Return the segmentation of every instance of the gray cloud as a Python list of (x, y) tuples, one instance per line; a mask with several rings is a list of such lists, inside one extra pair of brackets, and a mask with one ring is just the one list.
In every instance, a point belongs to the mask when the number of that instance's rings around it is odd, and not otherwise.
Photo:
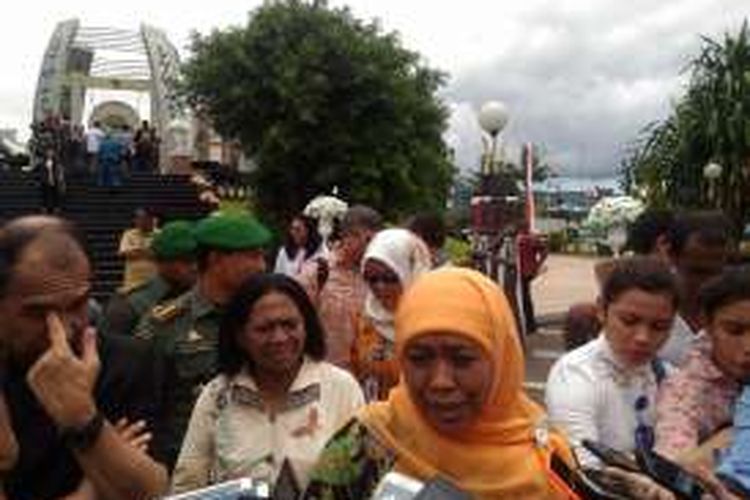
[(746, 12), (745, 2), (727, 0), (722, 2), (673, 0), (659, 2), (633, 0), (626, 2), (591, 2), (585, 8), (573, 9), (571, 2), (552, 2), (522, 17), (524, 36), (506, 43), (502, 52), (485, 64), (455, 75), (443, 94), (446, 101), (455, 103), (450, 132), (462, 168), (476, 168), (480, 145), (472, 114), (485, 100), (498, 99), (508, 104), (511, 119), (503, 140), (510, 144), (530, 141), (544, 143), (550, 161), (562, 174), (596, 176), (613, 174), (618, 167), (623, 147), (646, 123), (667, 115), (670, 102), (678, 97), (687, 77), (683, 71), (700, 46), (700, 34), (715, 36), (738, 29)]

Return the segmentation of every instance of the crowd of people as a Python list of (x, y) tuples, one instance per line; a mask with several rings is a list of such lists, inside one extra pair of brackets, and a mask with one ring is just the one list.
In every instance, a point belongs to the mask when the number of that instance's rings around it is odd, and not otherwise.
[(596, 328), (569, 334), (571, 350), (556, 362), (549, 375), (544, 407), (525, 395), (523, 339), (516, 314), (501, 286), (479, 272), (450, 264), (441, 250), (445, 231), (432, 214), (418, 214), (400, 227), (387, 227), (378, 211), (358, 204), (347, 209), (328, 241), (319, 236), (315, 221), (301, 215), (293, 218), (272, 270), (266, 265), (272, 234), (258, 219), (239, 213), (215, 213), (197, 222), (175, 221), (157, 229), (147, 211), (136, 212), (135, 227), (123, 235), (120, 254), (132, 266), (95, 325), (86, 313), (92, 270), (79, 234), (69, 222), (50, 216), (23, 217), (0, 226), (0, 300), (3, 390), (0, 394), (0, 463), (3, 492), (7, 499), (149, 498), (191, 491), (245, 476), (273, 485), (277, 498), (366, 499), (395, 472), (425, 484), (438, 478), (476, 499), (683, 498), (636, 467), (620, 470), (592, 446), (622, 452), (625, 458), (653, 452), (682, 466), (707, 495), (724, 500), (747, 497), (750, 390), (742, 390), (750, 372), (750, 269), (731, 267), (732, 243), (729, 226), (720, 214), (644, 214), (631, 230), (631, 250), (642, 255), (617, 258), (597, 266), (601, 289), (596, 304), (574, 308), (574, 315), (591, 317), (568, 323)]
[[(737, 402), (750, 375), (750, 268), (731, 264), (734, 247), (729, 223), (721, 213), (700, 212), (675, 214), (664, 211), (646, 211), (631, 226), (628, 246), (636, 256), (603, 262), (596, 268), (601, 287), (597, 304), (572, 307), (568, 344), (573, 349), (556, 362), (550, 373), (546, 391), (546, 404), (552, 424), (564, 430), (576, 447), (577, 455), (584, 466), (601, 466), (601, 458), (583, 445), (586, 440), (631, 453), (651, 449), (699, 476), (723, 461), (717, 459), (727, 447)], [(748, 475), (735, 471), (733, 477), (723, 477), (729, 485), (747, 484)], [(750, 490), (740, 486), (737, 498), (747, 497)], [(735, 498), (725, 491), (724, 498)]]
[(157, 169), (159, 164), (159, 146), (160, 140), (156, 131), (147, 121), (143, 121), (138, 129), (134, 131), (127, 124), (120, 127), (103, 127), (99, 121), (95, 121), (86, 129), (81, 125), (72, 123), (55, 115), (50, 115), (45, 120), (32, 124), (32, 133), (29, 145), (33, 167), (39, 176), (43, 205), (48, 214), (57, 212), (64, 198), (68, 179), (93, 178), (99, 186), (116, 187), (120, 185), (123, 176), (131, 172), (151, 172)]

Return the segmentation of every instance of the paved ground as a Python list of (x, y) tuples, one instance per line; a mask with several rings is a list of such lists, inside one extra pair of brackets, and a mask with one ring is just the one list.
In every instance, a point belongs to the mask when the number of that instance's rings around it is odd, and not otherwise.
[(543, 401), (544, 384), (549, 370), (556, 359), (564, 352), (560, 319), (571, 304), (595, 300), (597, 289), (593, 271), (595, 258), (560, 255), (551, 255), (547, 260), (546, 271), (534, 281), (532, 290), (537, 316), (543, 325), (537, 334), (528, 339), (526, 353), (526, 386), (530, 395), (539, 402)]
[(574, 303), (591, 301), (596, 298), (597, 290), (593, 268), (596, 262), (596, 258), (564, 255), (550, 255), (546, 263), (546, 271), (533, 281), (532, 290), (537, 316), (543, 316), (561, 313)]

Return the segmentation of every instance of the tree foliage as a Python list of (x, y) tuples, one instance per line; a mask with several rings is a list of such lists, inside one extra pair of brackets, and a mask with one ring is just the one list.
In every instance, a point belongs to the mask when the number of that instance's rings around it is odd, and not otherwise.
[(418, 54), (403, 48), (395, 33), (384, 33), (377, 24), (356, 20), (347, 8), (330, 8), (323, 2), (308, 3), (301, 0), (266, 2), (251, 13), (247, 25), (193, 37), (192, 56), (184, 66), (184, 93), (194, 108), (207, 115), (221, 136), (239, 141), (258, 166), (253, 175), (259, 202), (264, 214), (278, 220), (300, 210), (311, 197), (338, 187), (340, 194), (351, 201), (371, 204), (392, 216), (418, 208), (442, 208), (454, 172), (442, 139), (448, 111), (435, 96), (445, 76), (423, 64)]
[[(631, 146), (623, 166), (624, 184), (643, 195), (651, 204), (676, 207), (719, 207), (734, 218), (738, 225), (747, 218), (750, 181), (750, 34), (746, 21), (737, 35), (726, 34), (721, 42), (704, 37), (701, 50), (690, 66), (691, 74), (686, 94), (675, 104), (669, 117), (663, 121), (653, 123), (642, 130), (640, 136)], [(710, 199), (708, 181), (703, 176), (703, 169), (710, 161), (722, 165), (722, 175), (717, 181), (715, 199)]]
[[(524, 146), (520, 151), (517, 162), (507, 158), (497, 159), (491, 165), (487, 165), (489, 153), (484, 153), (480, 161), (481, 165), (491, 167), (492, 171), (489, 175), (477, 170), (466, 179), (456, 179), (457, 183), (462, 181), (469, 182), (473, 190), (486, 194), (516, 196), (520, 194), (525, 189), (527, 156), (530, 151)], [(532, 144), (531, 152), (532, 156), (532, 182), (543, 182), (551, 177), (555, 177), (555, 172), (547, 160), (546, 149), (542, 144)], [(484, 146), (486, 152), (491, 149), (488, 137)]]

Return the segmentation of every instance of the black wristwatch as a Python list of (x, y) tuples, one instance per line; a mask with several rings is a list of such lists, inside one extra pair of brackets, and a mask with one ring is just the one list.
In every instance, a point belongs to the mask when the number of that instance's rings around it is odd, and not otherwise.
[(94, 445), (103, 429), (105, 420), (103, 415), (98, 412), (86, 423), (82, 426), (78, 427), (61, 428), (60, 435), (63, 443), (69, 448), (75, 451), (86, 451)]

